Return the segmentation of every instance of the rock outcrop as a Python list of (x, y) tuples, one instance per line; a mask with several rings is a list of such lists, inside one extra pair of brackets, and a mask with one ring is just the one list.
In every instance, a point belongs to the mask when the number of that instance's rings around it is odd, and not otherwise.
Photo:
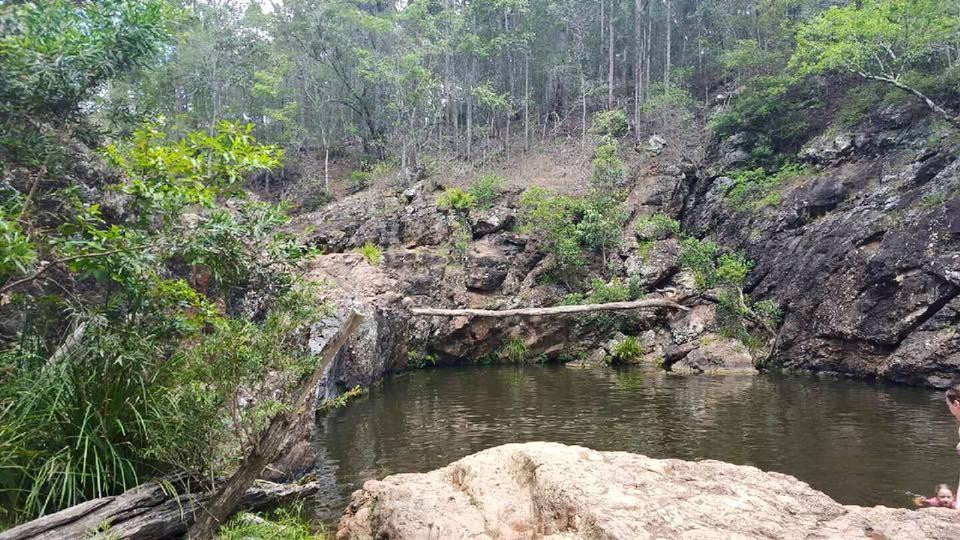
[(801, 154), (812, 170), (777, 187), (779, 197), (763, 207), (738, 210), (726, 200), (734, 181), (705, 173), (684, 175), (673, 192), (673, 207), (687, 231), (744, 251), (755, 263), (747, 290), (756, 299), (774, 299), (785, 311), (776, 361), (780, 366), (843, 373), (867, 378), (880, 377), (903, 383), (943, 387), (960, 372), (960, 343), (955, 334), (960, 318), (960, 161), (955, 158), (957, 145), (944, 138), (940, 127), (909, 106), (885, 108), (855, 130), (821, 136), (811, 140)]
[(954, 510), (936, 508), (920, 510), (844, 506), (791, 476), (714, 461), (691, 462), (671, 459), (660, 460), (623, 452), (602, 452), (550, 442), (502, 445), (474, 454), (435, 471), (422, 474), (401, 474), (367, 482), (357, 491), (339, 525), (337, 539), (402, 538), (600, 538), (623, 539), (664, 538), (960, 538), (960, 520)]

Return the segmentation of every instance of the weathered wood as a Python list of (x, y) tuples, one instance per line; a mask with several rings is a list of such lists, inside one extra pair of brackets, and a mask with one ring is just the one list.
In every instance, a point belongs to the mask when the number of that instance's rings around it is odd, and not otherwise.
[(239, 468), (211, 499), (209, 503), (203, 505), (202, 511), (188, 532), (188, 538), (201, 539), (211, 538), (222, 523), (233, 511), (247, 489), (262, 473), (266, 466), (278, 457), (289, 442), (288, 435), (292, 426), (297, 425), (303, 416), (315, 412), (307, 406), (320, 381), (327, 366), (358, 328), (363, 318), (356, 312), (351, 311), (335, 336), (325, 344), (320, 354), (321, 359), (316, 368), (309, 377), (304, 378), (293, 392), (293, 400), (288, 403), (290, 409), (273, 417), (262, 432)]
[[(187, 531), (201, 507), (209, 499), (209, 494), (186, 494), (173, 497), (164, 490), (159, 483), (152, 482), (129, 490), (119, 495), (95, 499), (50, 515), (45, 516), (0, 533), (0, 540), (55, 540), (74, 538), (103, 537), (122, 539), (151, 540), (181, 536)], [(246, 490), (236, 508), (247, 510), (256, 510), (287, 503), (293, 500), (315, 494), (320, 488), (316, 482), (301, 484), (276, 484), (259, 480), (255, 485)]]
[(539, 308), (523, 308), (499, 310), (472, 309), (468, 308), (458, 309), (420, 308), (411, 308), (411, 314), (418, 315), (454, 317), (461, 316), (489, 317), (532, 316), (547, 316), (602, 311), (608, 311), (653, 308), (668, 308), (686, 311), (690, 309), (670, 299), (646, 299), (641, 300), (595, 304), (568, 305)]

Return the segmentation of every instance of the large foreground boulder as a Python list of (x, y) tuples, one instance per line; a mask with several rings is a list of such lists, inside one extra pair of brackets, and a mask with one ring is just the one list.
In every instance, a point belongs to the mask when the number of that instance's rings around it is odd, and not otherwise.
[(660, 460), (623, 452), (600, 452), (577, 446), (538, 442), (506, 445), (485, 450), (426, 474), (397, 474), (380, 481), (369, 481), (357, 492), (340, 523), (336, 538), (621, 538), (960, 538), (960, 514), (950, 509), (918, 510), (845, 506), (793, 477), (715, 461)]

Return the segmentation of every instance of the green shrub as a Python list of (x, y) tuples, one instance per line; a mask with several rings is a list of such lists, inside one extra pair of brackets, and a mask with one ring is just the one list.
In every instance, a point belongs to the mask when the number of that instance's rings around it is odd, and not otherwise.
[(629, 123), (627, 115), (624, 111), (620, 110), (610, 110), (595, 114), (592, 124), (591, 131), (597, 135), (619, 138), (626, 134), (629, 129)]
[(477, 178), (470, 187), (468, 191), (474, 198), (476, 202), (476, 207), (482, 210), (489, 209), (500, 195), (502, 192), (506, 179), (493, 173), (486, 173)]
[(471, 193), (460, 188), (455, 187), (453, 188), (447, 188), (442, 194), (438, 196), (436, 201), (437, 207), (443, 210), (451, 210), (462, 213), (467, 213), (477, 205), (477, 197)]
[(586, 263), (576, 225), (582, 213), (582, 202), (575, 198), (558, 195), (541, 187), (530, 187), (521, 194), (521, 207), (520, 218), (522, 231), (540, 235), (543, 239), (544, 251), (554, 256), (555, 271), (559, 274), (560, 279), (568, 282), (576, 270)]
[(372, 266), (379, 266), (383, 260), (383, 256), (382, 249), (378, 246), (369, 241), (359, 248), (358, 251)]
[(613, 198), (595, 194), (585, 200), (582, 206), (582, 213), (580, 221), (576, 226), (578, 236), (581, 244), (585, 247), (601, 254), (605, 265), (608, 251), (620, 244), (623, 225), (626, 215), (619, 201)]
[(349, 173), (347, 177), (347, 189), (352, 193), (356, 193), (368, 188), (372, 185), (373, 175), (371, 172), (361, 170), (357, 170)]
[(595, 304), (635, 300), (641, 298), (645, 293), (635, 280), (624, 281), (620, 278), (614, 278), (608, 282), (596, 277), (592, 282), (590, 291), (586, 293), (571, 293), (564, 297), (562, 304), (567, 305)]
[(889, 90), (886, 85), (878, 82), (855, 85), (848, 90), (840, 107), (834, 117), (834, 125), (841, 127), (850, 127), (864, 119), (870, 112), (874, 110), (884, 101)]
[(680, 265), (693, 271), (698, 288), (707, 289), (718, 286), (725, 286), (742, 287), (752, 267), (752, 263), (742, 253), (723, 253), (720, 246), (712, 242), (701, 240), (691, 237), (686, 237), (681, 243)]
[(734, 183), (725, 196), (726, 202), (738, 210), (745, 211), (758, 211), (768, 206), (775, 206), (782, 202), (781, 188), (788, 182), (804, 176), (810, 174), (809, 168), (796, 164), (787, 164), (775, 173), (769, 174), (762, 168), (758, 168), (739, 171), (732, 173)]
[(650, 115), (668, 110), (684, 112), (684, 116), (689, 116), (689, 110), (695, 105), (695, 100), (688, 91), (677, 86), (671, 86), (664, 92), (662, 85), (657, 85), (650, 91), (653, 95), (642, 104), (640, 110), (641, 114), (645, 115)]
[(742, 287), (753, 265), (752, 261), (749, 261), (742, 253), (727, 253), (720, 256), (717, 260), (715, 274), (715, 281), (719, 284), (724, 284)]
[(0, 206), (0, 283), (5, 282), (7, 277), (16, 274), (25, 274), (37, 258), (36, 250), (22, 229), (15, 216), (6, 214)]
[(625, 338), (616, 343), (611, 354), (612, 363), (621, 364), (633, 364), (639, 362), (645, 353), (645, 349), (638, 338), (634, 336), (626, 336)]
[(437, 355), (432, 353), (428, 353), (412, 348), (408, 352), (408, 367), (412, 367), (414, 369), (422, 369), (435, 366), (440, 358)]
[(635, 231), (638, 238), (643, 241), (656, 240), (662, 240), (679, 234), (680, 230), (680, 222), (665, 214), (660, 213), (656, 213), (650, 216), (641, 218), (637, 222)]
[(620, 244), (625, 213), (619, 200), (598, 191), (586, 198), (576, 198), (558, 195), (546, 189), (534, 187), (525, 190), (521, 197), (521, 231), (542, 235), (545, 251), (554, 256), (555, 269), (565, 284), (570, 285), (569, 281), (576, 269), (586, 264), (584, 251), (588, 249), (600, 253), (606, 262), (608, 251)]
[(592, 165), (593, 171), (591, 180), (594, 188), (602, 193), (609, 194), (611, 190), (621, 187), (626, 177), (626, 170), (623, 162), (618, 155), (618, 146), (616, 140), (608, 137), (603, 142), (596, 150)]
[(731, 107), (713, 119), (711, 126), (716, 135), (721, 139), (741, 133), (751, 134), (749, 140), (745, 142), (745, 148), (758, 164), (767, 164), (779, 155), (795, 153), (806, 140), (811, 131), (811, 126), (808, 121), (812, 109), (820, 106), (815, 87), (805, 80), (786, 75), (760, 76), (749, 83), (746, 90), (735, 99)]

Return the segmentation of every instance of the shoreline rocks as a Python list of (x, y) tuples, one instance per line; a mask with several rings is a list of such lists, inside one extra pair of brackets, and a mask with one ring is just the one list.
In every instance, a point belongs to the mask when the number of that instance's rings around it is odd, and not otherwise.
[(960, 538), (960, 516), (953, 510), (935, 508), (918, 510), (845, 506), (791, 476), (715, 461), (660, 460), (623, 452), (601, 452), (582, 447), (543, 442), (504, 445), (485, 450), (428, 473), (394, 475), (366, 482), (354, 495), (337, 531), (336, 539), (397, 538), (625, 538)]

